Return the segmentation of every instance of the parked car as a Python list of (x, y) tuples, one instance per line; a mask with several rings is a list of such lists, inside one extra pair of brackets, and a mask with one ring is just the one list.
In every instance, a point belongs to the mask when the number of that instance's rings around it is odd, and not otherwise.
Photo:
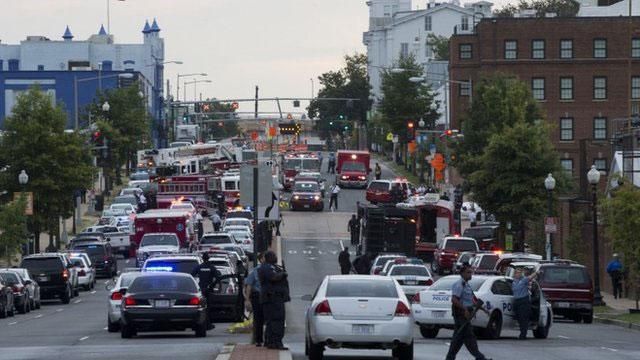
[(563, 316), (577, 322), (583, 321), (586, 323), (592, 323), (593, 319), (593, 286), (592, 281), (586, 267), (571, 261), (563, 260), (558, 261), (541, 262), (538, 269), (539, 274), (538, 281), (546, 297), (552, 305), (554, 314)]
[(74, 244), (72, 248), (73, 251), (83, 251), (87, 253), (95, 267), (96, 275), (100, 274), (109, 277), (117, 275), (117, 262), (112, 250), (111, 245), (107, 242), (84, 242), (79, 244)]
[(40, 291), (40, 287), (38, 283), (34, 279), (29, 270), (24, 268), (8, 268), (4, 269), (0, 269), (0, 271), (8, 271), (16, 273), (24, 280), (30, 297), (30, 305), (32, 310), (36, 309), (40, 309), (41, 305)]
[(479, 223), (475, 226), (467, 228), (462, 235), (465, 237), (469, 237), (473, 238), (477, 241), (479, 246), (481, 250), (498, 250), (499, 236), (500, 236), (499, 229), (499, 223), (495, 222), (486, 222), (484, 223)]
[(107, 325), (108, 332), (116, 332), (120, 330), (120, 323), (122, 299), (125, 294), (127, 289), (130, 284), (140, 273), (138, 272), (122, 272), (115, 282), (107, 284), (106, 288), (109, 292), (108, 309), (108, 318)]
[(446, 236), (438, 243), (434, 255), (434, 259), (431, 264), (431, 270), (439, 275), (443, 275), (445, 271), (452, 272), (456, 260), (461, 252), (468, 252), (466, 251), (478, 252), (479, 248), (476, 239), (456, 236)]
[(77, 268), (78, 272), (78, 279), (79, 285), (88, 291), (94, 288), (95, 284), (95, 269), (87, 263), (84, 257), (76, 256), (71, 256), (70, 259), (72, 264)]
[(119, 195), (121, 196), (126, 195), (130, 195), (139, 196), (143, 194), (144, 192), (141, 188), (137, 187), (127, 187), (129, 188), (124, 188), (120, 191)]
[(0, 271), (0, 276), (6, 285), (11, 288), (13, 292), (14, 304), (14, 308), (21, 314), (27, 313), (31, 311), (30, 301), (30, 297), (27, 285), (25, 281), (21, 276), (16, 273), (7, 271)]
[(195, 268), (203, 262), (198, 254), (165, 254), (163, 255), (155, 255), (145, 261), (142, 267), (142, 272), (178, 272), (188, 274), (192, 274)]
[(252, 259), (254, 250), (253, 238), (249, 232), (245, 231), (239, 231), (230, 229), (232, 230), (226, 230), (233, 235), (238, 245), (240, 245), (248, 255)]
[(496, 274), (495, 265), (499, 259), (499, 255), (491, 252), (487, 253), (482, 252), (480, 253), (476, 253), (469, 263), (475, 274), (483, 274), (492, 275)]
[(68, 304), (73, 296), (74, 286), (71, 270), (73, 266), (66, 257), (59, 253), (41, 253), (24, 257), (21, 262), (20, 267), (28, 269), (40, 286), (41, 295), (43, 299), (59, 298), (63, 304)]
[[(471, 325), (483, 337), (493, 339), (500, 338), (502, 328), (519, 329), (513, 305), (512, 279), (501, 276), (485, 276), (479, 275), (472, 278), (469, 283), (476, 297), (483, 301), (488, 314), (479, 310), (471, 321)], [(451, 289), (454, 283), (461, 278), (457, 275), (449, 275), (441, 278), (430, 287), (417, 295), (412, 306), (413, 317), (420, 328), (421, 335), (426, 338), (435, 338), (441, 328), (453, 329), (454, 321), (451, 309)], [(532, 311), (530, 321), (530, 328), (536, 338), (547, 338), (551, 326), (553, 322), (553, 311), (537, 283), (532, 282)]]
[(208, 325), (207, 306), (207, 301), (202, 295), (195, 280), (191, 275), (172, 272), (147, 272), (135, 277), (129, 286), (125, 295), (122, 300), (121, 317), (121, 338), (130, 338), (136, 335), (138, 331), (170, 331), (183, 330), (187, 328), (194, 330), (197, 337), (206, 337)]
[(467, 252), (463, 252), (459, 253), (459, 254), (454, 265), (453, 272), (457, 274), (458, 272), (459, 274), (461, 268), (464, 263), (468, 263), (472, 260), (476, 253), (473, 251), (469, 251)]
[(123, 195), (121, 196), (116, 196), (113, 201), (111, 205), (118, 204), (128, 204), (133, 205), (134, 209), (138, 209), (139, 203), (139, 202), (138, 198), (134, 195)]
[[(115, 215), (118, 216), (122, 214), (127, 215), (134, 214), (136, 213), (138, 209), (137, 205), (133, 205), (129, 203), (114, 203), (109, 206), (109, 210)], [(128, 198), (133, 195), (127, 195), (123, 196)]]
[(425, 265), (401, 264), (394, 264), (387, 273), (387, 276), (395, 279), (400, 285), (410, 302), (419, 291), (424, 290), (433, 284), (433, 279), (428, 269)]
[(239, 276), (233, 273), (232, 269), (228, 268), (218, 268), (222, 276), (220, 280), (214, 284), (208, 297), (209, 317), (213, 320), (223, 319), (234, 322), (242, 322), (244, 319), (244, 304), (241, 292)]
[(539, 262), (543, 260), (543, 256), (535, 254), (527, 253), (513, 252), (515, 253), (504, 253), (500, 255), (494, 269), (497, 273), (504, 274), (506, 270), (511, 263), (518, 262)]
[(325, 347), (335, 348), (380, 349), (384, 350), (391, 349), (393, 357), (403, 359), (413, 359), (413, 319), (411, 315), (410, 304), (397, 282), (389, 277), (365, 275), (343, 275), (341, 276), (326, 276), (311, 299), (311, 305), (307, 308), (305, 316), (305, 353), (311, 360), (322, 359)]
[(215, 233), (210, 233), (204, 234), (200, 240), (199, 245), (199, 250), (207, 250), (218, 245), (224, 244), (225, 245), (236, 245), (237, 243), (233, 234), (224, 232), (219, 232)]
[(229, 226), (239, 225), (249, 227), (253, 232), (253, 221), (250, 219), (244, 217), (240, 217), (239, 213), (237, 217), (229, 217), (230, 213), (228, 212), (226, 217), (224, 221), (223, 222), (222, 227), (223, 229)]
[(378, 275), (389, 260), (394, 260), (398, 258), (404, 258), (407, 256), (400, 254), (396, 254), (387, 253), (383, 254), (379, 254), (374, 260), (371, 267), (370, 272), (371, 275)]
[(11, 287), (0, 277), (0, 318), (5, 318), (9, 316), (14, 316), (15, 312), (14, 299), (13, 291)]
[(407, 198), (406, 197), (408, 190), (412, 188), (412, 186), (406, 179), (400, 178), (395, 179), (381, 180), (374, 180), (370, 182), (367, 188), (366, 193), (366, 200), (373, 204), (382, 203), (392, 203), (391, 190), (397, 183), (400, 186), (403, 192), (403, 198)]
[(180, 241), (178, 237), (175, 233), (147, 233), (144, 234), (136, 251), (136, 267), (140, 267), (146, 259), (153, 255), (160, 254), (169, 254), (178, 253), (180, 250)]
[(326, 179), (322, 178), (321, 172), (300, 172), (294, 177), (294, 182), (303, 181), (313, 181), (318, 183), (319, 189), (322, 197), (324, 198), (325, 196)]

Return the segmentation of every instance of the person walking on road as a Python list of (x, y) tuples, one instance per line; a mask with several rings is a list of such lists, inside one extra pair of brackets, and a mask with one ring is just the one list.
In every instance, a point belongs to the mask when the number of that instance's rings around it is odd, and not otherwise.
[(472, 318), (474, 303), (474, 293), (469, 283), (472, 277), (473, 271), (468, 263), (464, 263), (461, 269), (461, 278), (452, 285), (452, 311), (454, 319), (454, 334), (445, 360), (454, 360), (456, 356), (463, 344), (476, 360), (489, 360), (479, 351), (477, 341), (470, 323)]
[(268, 349), (288, 350), (282, 343), (285, 330), (285, 302), (290, 301), (290, 296), (288, 292), (287, 272), (281, 267), (277, 266), (277, 257), (273, 251), (267, 251), (265, 254), (265, 263), (258, 271), (258, 278), (261, 288), (260, 297), (266, 324), (264, 344)]
[(519, 339), (526, 339), (528, 330), (531, 313), (531, 303), (529, 289), (530, 281), (537, 276), (537, 271), (528, 276), (523, 275), (522, 269), (516, 269), (513, 282), (512, 283), (512, 288), (514, 300), (514, 311), (519, 325), (520, 333)]
[(203, 221), (204, 219), (201, 213), (200, 212), (196, 212), (196, 218), (195, 216), (196, 222), (196, 224), (197, 236), (199, 242), (201, 240), (204, 233), (204, 226)]
[(376, 180), (380, 180), (381, 178), (381, 173), (382, 175), (380, 164), (376, 162), (374, 173), (375, 173), (375, 178)]
[(338, 210), (338, 195), (341, 189), (340, 188), (337, 183), (333, 184), (330, 190), (331, 192), (329, 208), (330, 210), (333, 209)]
[(262, 306), (260, 300), (261, 287), (258, 278), (258, 272), (264, 261), (264, 256), (261, 252), (258, 256), (259, 265), (252, 270), (245, 282), (245, 307), (252, 310), (253, 318), (253, 342), (257, 347), (261, 347), (264, 342), (264, 315)]
[(351, 245), (358, 245), (359, 241), (360, 229), (360, 223), (355, 214), (353, 214), (351, 219), (349, 220), (348, 225), (348, 229), (351, 235)]
[(140, 212), (143, 213), (147, 208), (147, 200), (144, 194), (145, 193), (141, 193), (139, 197), (139, 199), (140, 205), (139, 203)]
[(395, 183), (392, 188), (390, 192), (391, 200), (392, 198), (392, 203), (396, 204), (402, 202), (404, 198), (404, 194), (401, 188), (400, 189), (400, 184), (396, 183)]
[(211, 217), (212, 222), (215, 233), (216, 232), (220, 231), (221, 223), (222, 221), (220, 216), (218, 213), (218, 211), (214, 211), (212, 216)]
[(614, 298), (617, 299), (622, 297), (622, 287), (621, 283), (623, 272), (623, 266), (621, 262), (617, 253), (613, 253), (613, 258), (607, 266), (606, 270), (611, 278), (612, 285)]
[(342, 275), (346, 275), (350, 273), (351, 267), (351, 263), (350, 259), (349, 248), (348, 247), (344, 247), (344, 248), (339, 254), (338, 260)]
[(335, 157), (333, 153), (331, 153), (329, 154), (328, 165), (328, 172), (331, 174), (335, 174), (335, 168), (336, 162)]

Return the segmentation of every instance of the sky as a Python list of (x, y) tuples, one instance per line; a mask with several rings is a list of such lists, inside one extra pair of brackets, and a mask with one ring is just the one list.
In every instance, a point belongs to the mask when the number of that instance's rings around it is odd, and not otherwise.
[[(156, 18), (165, 42), (165, 60), (182, 60), (182, 65), (166, 64), (165, 77), (171, 81), (171, 93), (175, 94), (176, 73), (207, 73), (211, 83), (198, 84), (197, 94), (202, 92), (203, 98), (254, 98), (256, 85), (260, 86), (260, 97), (309, 97), (312, 92), (312, 78), (317, 93), (319, 85), (317, 77), (324, 72), (340, 68), (345, 55), (365, 51), (361, 34), (368, 29), (368, 8), (365, 0), (94, 0), (3, 0), (0, 15), (0, 39), (1, 43), (15, 44), (31, 35), (42, 35), (59, 41), (67, 24), (78, 41), (98, 32), (101, 23), (107, 27), (107, 3), (110, 3), (110, 29), (117, 43), (141, 43), (144, 22)], [(304, 111), (305, 103), (295, 110), (290, 102), (282, 102), (283, 111)], [(261, 111), (276, 111), (276, 104), (261, 103)], [(426, 0), (414, 0), (414, 7), (424, 8)], [(188, 85), (187, 98), (193, 99), (193, 85)], [(253, 111), (253, 105), (246, 104), (239, 111)]]

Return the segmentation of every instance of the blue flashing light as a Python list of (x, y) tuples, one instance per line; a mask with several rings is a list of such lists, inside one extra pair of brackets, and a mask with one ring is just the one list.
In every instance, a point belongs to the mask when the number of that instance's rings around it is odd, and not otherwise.
[(174, 272), (174, 268), (172, 266), (164, 265), (152, 265), (154, 266), (149, 266), (144, 268), (145, 271), (148, 272)]

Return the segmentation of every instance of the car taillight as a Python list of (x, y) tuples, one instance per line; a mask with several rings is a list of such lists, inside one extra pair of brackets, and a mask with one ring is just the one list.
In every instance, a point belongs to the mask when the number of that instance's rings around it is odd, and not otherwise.
[(395, 312), (394, 316), (402, 317), (409, 316), (410, 316), (411, 312), (404, 302), (400, 301), (398, 301)]
[(251, 241), (247, 239), (246, 240), (245, 239), (243, 243), (246, 244), (251, 244)]
[(320, 316), (328, 316), (332, 315), (331, 309), (328, 300), (325, 300), (318, 304), (315, 310), (315, 315)]
[(411, 300), (412, 303), (420, 303), (420, 293), (418, 293), (420, 292), (416, 293), (414, 297)]
[(110, 299), (113, 300), (118, 301), (122, 300), (123, 294), (118, 291), (112, 293)]
[(86, 276), (86, 274), (85, 270), (81, 270), (78, 272), (78, 276)]
[(124, 303), (125, 307), (128, 306), (135, 306), (136, 304), (136, 300), (134, 298), (130, 297), (125, 297)]
[(198, 297), (192, 297), (189, 301), (189, 305), (195, 306), (199, 306), (200, 304), (200, 298)]
[(21, 285), (13, 285), (12, 288), (13, 292), (18, 293), (22, 292), (23, 288)]
[(67, 280), (69, 278), (69, 274), (68, 270), (65, 269), (62, 273), (62, 276), (64, 280)]
[(376, 267), (374, 270), (374, 274), (376, 275), (380, 274), (380, 273), (382, 269), (380, 267)]
[(103, 259), (105, 263), (108, 263), (109, 261), (109, 257), (108, 256), (104, 256)]

